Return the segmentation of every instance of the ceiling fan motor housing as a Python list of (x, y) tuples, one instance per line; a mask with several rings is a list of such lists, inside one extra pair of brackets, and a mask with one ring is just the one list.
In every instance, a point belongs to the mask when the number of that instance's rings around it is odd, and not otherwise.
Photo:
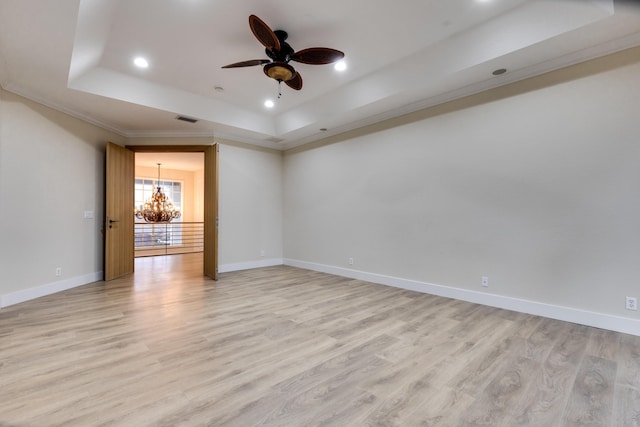
[(265, 48), (265, 52), (269, 58), (276, 62), (283, 62), (287, 63), (291, 60), (293, 55), (295, 51), (285, 40), (288, 36), (286, 32), (282, 30), (273, 31), (279, 40), (280, 48), (281, 49), (277, 50), (270, 48)]

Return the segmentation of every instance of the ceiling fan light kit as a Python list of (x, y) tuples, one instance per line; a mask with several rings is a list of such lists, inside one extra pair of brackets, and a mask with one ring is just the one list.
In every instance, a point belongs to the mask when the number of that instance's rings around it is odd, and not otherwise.
[(227, 65), (221, 68), (235, 68), (260, 65), (264, 65), (263, 70), (266, 75), (280, 83), (284, 82), (294, 90), (300, 90), (303, 85), (302, 77), (288, 62), (293, 61), (313, 65), (331, 64), (340, 60), (344, 57), (344, 53), (335, 49), (320, 47), (307, 48), (297, 52), (286, 42), (288, 35), (286, 31), (280, 30), (273, 31), (268, 25), (255, 15), (250, 15), (249, 20), (250, 29), (256, 38), (265, 48), (265, 53), (272, 60), (260, 59), (243, 61)]
[(291, 66), (285, 63), (281, 62), (273, 62), (265, 65), (263, 69), (265, 74), (269, 77), (278, 81), (288, 81), (292, 79), (296, 73), (295, 69)]

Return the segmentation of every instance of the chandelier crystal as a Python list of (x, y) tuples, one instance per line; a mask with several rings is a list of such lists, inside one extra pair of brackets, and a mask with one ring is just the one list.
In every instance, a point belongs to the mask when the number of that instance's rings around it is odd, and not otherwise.
[(161, 163), (158, 163), (158, 179), (156, 183), (156, 191), (145, 203), (141, 210), (137, 206), (134, 212), (135, 217), (143, 220), (148, 223), (167, 223), (180, 217), (181, 213), (178, 209), (174, 208), (173, 204), (162, 190), (160, 184), (160, 169)]

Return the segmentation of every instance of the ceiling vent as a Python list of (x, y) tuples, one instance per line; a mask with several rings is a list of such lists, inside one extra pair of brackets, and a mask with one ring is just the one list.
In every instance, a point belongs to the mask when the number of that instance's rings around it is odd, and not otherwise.
[(176, 119), (179, 120), (191, 123), (195, 123), (199, 121), (196, 119), (184, 116), (177, 116)]

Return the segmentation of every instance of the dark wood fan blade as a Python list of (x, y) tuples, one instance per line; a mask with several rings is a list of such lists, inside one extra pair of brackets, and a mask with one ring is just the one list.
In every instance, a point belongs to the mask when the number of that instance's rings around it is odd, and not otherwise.
[(256, 60), (251, 60), (239, 62), (223, 66), (223, 67), (220, 68), (233, 68), (244, 67), (260, 65), (265, 64), (271, 62), (270, 60), (264, 59), (258, 59)]
[(295, 76), (289, 80), (285, 81), (286, 84), (290, 87), (295, 90), (301, 90), (302, 86), (303, 86), (303, 82), (302, 78), (298, 72), (296, 72)]
[(328, 64), (338, 61), (344, 57), (344, 53), (335, 49), (319, 47), (315, 47), (313, 48), (309, 48), (296, 52), (292, 55), (291, 60), (302, 63), (315, 65)]
[(267, 24), (262, 21), (261, 19), (254, 15), (250, 15), (249, 19), (249, 23), (251, 30), (254, 35), (263, 46), (268, 49), (278, 52), (280, 51), (280, 43), (276, 35)]

